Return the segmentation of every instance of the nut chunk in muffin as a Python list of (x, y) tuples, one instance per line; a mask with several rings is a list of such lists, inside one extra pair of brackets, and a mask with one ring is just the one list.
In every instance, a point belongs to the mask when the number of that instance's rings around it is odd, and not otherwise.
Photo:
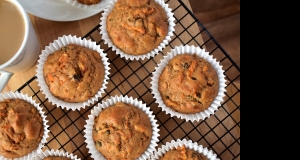
[(107, 32), (113, 44), (125, 53), (133, 55), (140, 55), (145, 54), (149, 52), (158, 47), (160, 43), (164, 40), (168, 32), (168, 28), (169, 24), (166, 12), (158, 3), (153, 0), (118, 0), (109, 14), (107, 18), (106, 23)]
[(160, 160), (208, 160), (208, 158), (204, 156), (204, 155), (193, 150), (185, 147), (186, 146), (178, 146), (178, 148), (174, 148), (168, 151), (161, 157), (160, 156)]
[(44, 132), (42, 118), (38, 111), (33, 105), (26, 101), (21, 99), (7, 99), (0, 102), (0, 155), (1, 155), (7, 158), (18, 158), (24, 156), (28, 154), (38, 147), (41, 140)]
[(56, 51), (48, 56), (44, 64), (43, 73), (44, 78), (46, 83), (47, 84), (52, 95), (61, 100), (68, 102), (83, 102), (89, 99), (94, 96), (98, 92), (101, 87), (104, 80), (104, 76), (105, 72), (103, 63), (102, 63), (100, 54), (95, 51), (82, 46), (77, 45), (73, 44), (69, 44), (61, 48), (61, 50)]
[(218, 80), (218, 76), (216, 72), (209, 62), (195, 54), (178, 54), (169, 61), (167, 65), (163, 70), (160, 75), (158, 83), (158, 89), (161, 95), (162, 99), (166, 106), (170, 107), (176, 111), (182, 113), (188, 113), (186, 114), (202, 112), (207, 109), (211, 104), (214, 99), (217, 95), (219, 86)]
[(95, 119), (92, 135), (96, 148), (105, 158), (110, 159), (136, 159), (142, 155), (147, 149), (150, 143), (152, 135), (152, 129), (151, 125), (150, 120), (147, 114), (140, 109), (129, 104), (118, 102), (101, 111), (99, 115)]

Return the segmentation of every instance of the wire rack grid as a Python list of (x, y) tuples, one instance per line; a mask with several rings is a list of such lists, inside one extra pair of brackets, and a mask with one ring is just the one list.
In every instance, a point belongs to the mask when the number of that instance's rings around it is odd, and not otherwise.
[[(172, 140), (181, 139), (191, 140), (213, 151), (221, 159), (240, 159), (240, 106), (239, 102), (240, 88), (233, 82), (240, 78), (240, 69), (238, 66), (208, 31), (181, 0), (176, 0), (171, 7), (174, 15), (176, 25), (174, 35), (168, 45), (159, 54), (152, 58), (138, 61), (136, 60), (132, 61), (123, 59), (113, 51), (105, 44), (101, 37), (99, 25), (96, 26), (82, 38), (90, 39), (100, 45), (108, 55), (111, 69), (107, 88), (101, 98), (94, 104), (84, 109), (72, 111), (73, 110), (66, 110), (51, 104), (46, 97), (42, 94), (37, 85), (36, 77), (34, 76), (18, 89), (17, 92), (24, 92), (40, 103), (46, 113), (50, 132), (46, 143), (43, 150), (50, 149), (62, 150), (71, 153), (84, 160), (88, 160), (92, 159), (84, 141), (84, 126), (92, 108), (106, 99), (116, 95), (126, 95), (136, 98), (146, 104), (153, 112), (159, 126), (160, 132), (158, 147)], [(205, 49), (218, 60), (223, 67), (227, 82), (225, 97), (221, 105), (214, 115), (198, 122), (192, 122), (183, 120), (176, 117), (172, 117), (161, 110), (151, 93), (150, 84), (152, 73), (159, 62), (171, 49), (179, 45), (195, 45)], [(194, 32), (195, 27), (199, 32)], [(168, 4), (169, 0), (164, 1)], [(54, 127), (59, 129), (53, 130)]]

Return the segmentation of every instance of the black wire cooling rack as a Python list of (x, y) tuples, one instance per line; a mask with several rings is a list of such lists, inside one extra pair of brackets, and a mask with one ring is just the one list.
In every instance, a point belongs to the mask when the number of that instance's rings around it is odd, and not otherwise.
[[(140, 100), (151, 108), (159, 125), (160, 134), (158, 147), (172, 140), (181, 139), (191, 140), (213, 151), (221, 159), (240, 159), (240, 103), (239, 99), (240, 95), (240, 88), (233, 82), (240, 78), (240, 69), (237, 65), (202, 24), (199, 21), (182, 1), (178, 0), (169, 7), (172, 8), (176, 24), (174, 34), (168, 46), (161, 52), (153, 58), (138, 61), (136, 60), (132, 61), (123, 59), (113, 51), (105, 44), (101, 37), (99, 29), (100, 25), (96, 26), (82, 38), (90, 39), (100, 45), (108, 55), (111, 68), (107, 88), (101, 98), (94, 104), (84, 109), (74, 111), (62, 109), (51, 104), (38, 88), (35, 76), (18, 89), (18, 92), (25, 91), (40, 103), (46, 113), (50, 132), (47, 141), (43, 150), (50, 149), (62, 150), (74, 154), (79, 158), (87, 160), (92, 159), (84, 141), (84, 126), (92, 108), (99, 103), (111, 96), (120, 95), (127, 95)], [(177, 45), (195, 45), (205, 49), (218, 60), (223, 67), (227, 82), (225, 97), (223, 102), (215, 114), (204, 120), (197, 122), (192, 122), (183, 120), (176, 117), (172, 117), (161, 110), (155, 102), (150, 89), (150, 84), (152, 73), (159, 62), (167, 53)], [(200, 31), (195, 33), (195, 28)]]

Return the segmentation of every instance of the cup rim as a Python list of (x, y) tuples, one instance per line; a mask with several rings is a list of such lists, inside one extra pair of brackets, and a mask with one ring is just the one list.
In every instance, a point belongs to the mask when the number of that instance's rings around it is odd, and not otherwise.
[(25, 26), (25, 30), (24, 37), (22, 43), (17, 52), (14, 56), (4, 63), (2, 64), (0, 64), (0, 69), (2, 69), (6, 67), (10, 64), (17, 59), (17, 58), (22, 52), (25, 47), (25, 45), (27, 41), (29, 34), (29, 20), (30, 22), (29, 16), (28, 16), (26, 11), (25, 10), (17, 0), (5, 0), (10, 3), (11, 3), (17, 7), (17, 8), (20, 12), (24, 21)]

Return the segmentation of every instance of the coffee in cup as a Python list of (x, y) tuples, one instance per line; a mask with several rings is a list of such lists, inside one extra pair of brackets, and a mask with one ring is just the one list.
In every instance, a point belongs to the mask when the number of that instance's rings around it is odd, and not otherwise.
[(10, 77), (15, 73), (24, 71), (30, 68), (36, 61), (40, 53), (40, 44), (38, 40), (37, 35), (32, 24), (28, 15), (24, 9), (21, 5), (17, 0), (0, 0), (0, 62), (0, 93), (7, 83)]
[(6, 0), (1, 0), (0, 3), (0, 18), (1, 22), (0, 29), (0, 49), (1, 47), (0, 54), (0, 65), (3, 64), (12, 58), (18, 51), (19, 50), (25, 35), (25, 23), (22, 16), (21, 12), (17, 7), (17, 6), (10, 2)]

